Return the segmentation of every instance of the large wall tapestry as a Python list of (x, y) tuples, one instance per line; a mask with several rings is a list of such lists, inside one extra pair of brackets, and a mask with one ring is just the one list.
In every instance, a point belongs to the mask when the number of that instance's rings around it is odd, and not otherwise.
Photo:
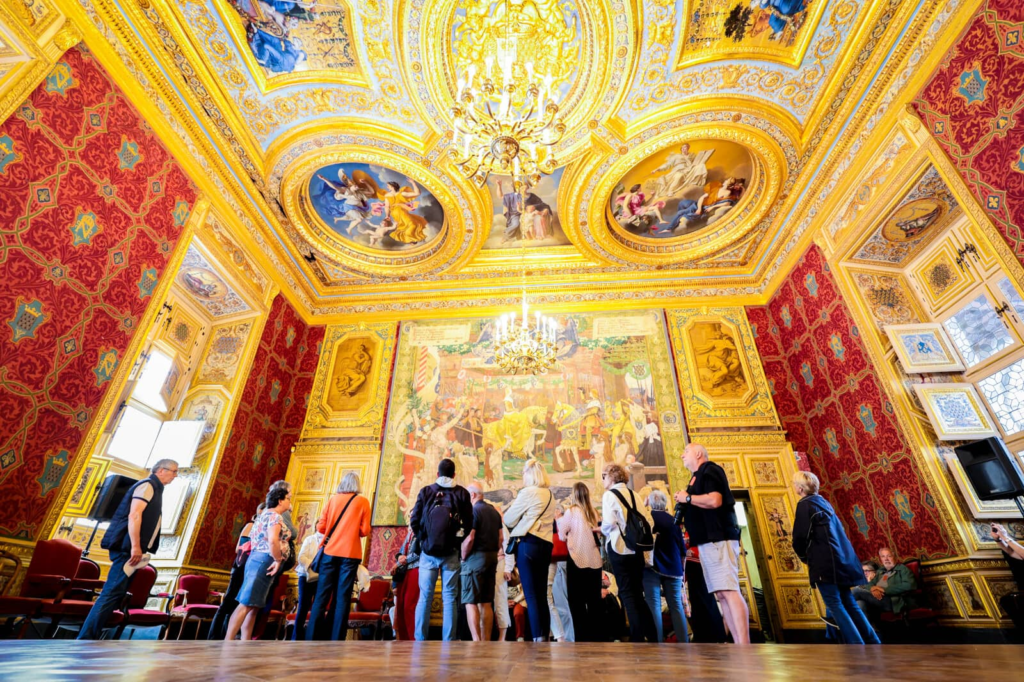
[(361, 163), (335, 163), (318, 169), (310, 179), (308, 189), (309, 200), (317, 216), (327, 228), (353, 244), (382, 251), (399, 251), (423, 246), (435, 240), (442, 230), (444, 222), (444, 211), (437, 199), (429, 192), (407, 176), (389, 168)]
[(642, 161), (626, 173), (612, 193), (608, 208), (609, 220), (633, 235), (659, 239), (677, 237), (691, 233), (715, 223), (728, 215), (741, 199), (752, 180), (753, 164), (749, 151), (740, 144), (719, 140), (703, 140), (684, 143), (680, 146), (661, 150)]
[(600, 491), (600, 472), (605, 462), (620, 462), (645, 479), (669, 481), (669, 470), (678, 460), (666, 464), (665, 452), (678, 453), (683, 445), (681, 414), (663, 317), (659, 311), (557, 315), (558, 364), (551, 372), (535, 376), (507, 376), (494, 364), (491, 320), (479, 319), (409, 322), (401, 325), (374, 515), (374, 525), (403, 525), (420, 489), (435, 480), (438, 461), (445, 456), (455, 460), (458, 480), (464, 485), (476, 479), (484, 482), (487, 498), (507, 505), (522, 485), (521, 472), (526, 458), (539, 457), (548, 470), (556, 497), (565, 498), (574, 482), (581, 481)]
[(305, 416), (308, 398), (316, 370), (324, 327), (308, 327), (280, 294), (275, 298), (248, 376), (222, 457), (209, 493), (204, 515), (196, 536), (203, 539), (193, 547), (191, 563), (212, 568), (227, 568), (232, 560), (238, 532), (264, 498), (271, 482), (285, 478), (291, 449), (299, 436)]
[(62, 57), (45, 80), (0, 128), (0, 301), (4, 333), (0, 336), (0, 493), (6, 502), (0, 510), (0, 535), (36, 540), (50, 506), (143, 315), (196, 200), (197, 190), (135, 110), (86, 50), (73, 48)]
[(564, 167), (548, 175), (542, 175), (537, 185), (528, 191), (524, 199), (510, 177), (490, 176), (486, 184), (490, 193), (493, 211), (490, 231), (484, 244), (483, 249), (507, 249), (521, 246), (532, 247), (561, 246), (571, 244), (562, 228), (558, 210), (557, 197)]
[(901, 557), (939, 558), (953, 555), (953, 544), (910, 446), (902, 432), (867, 352), (821, 251), (815, 245), (802, 257), (767, 306), (747, 308), (778, 413), (788, 437), (796, 450), (809, 453), (811, 468), (822, 480), (822, 492), (835, 506), (860, 557), (874, 557), (879, 547), (890, 546)]
[(914, 103), (925, 124), (952, 160), (979, 203), (984, 209), (1016, 256), (1024, 263), (1024, 143), (1024, 53), (1019, 25), (1024, 19), (1024, 5), (1018, 0), (988, 0)]

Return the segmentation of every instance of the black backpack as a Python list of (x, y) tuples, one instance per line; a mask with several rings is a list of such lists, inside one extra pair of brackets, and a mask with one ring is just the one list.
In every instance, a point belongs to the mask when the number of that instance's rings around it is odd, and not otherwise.
[(455, 546), (456, 533), (458, 529), (458, 514), (454, 507), (453, 496), (439, 489), (431, 500), (427, 503), (428, 507), (421, 522), (421, 535), (420, 542), (422, 552), (432, 557), (443, 557), (448, 555)]
[(616, 490), (611, 490), (627, 511), (625, 515), (625, 528), (622, 534), (626, 547), (636, 553), (651, 551), (654, 547), (654, 539), (651, 527), (647, 520), (637, 510), (635, 503), (635, 497), (630, 490), (633, 506), (627, 505), (625, 498)]

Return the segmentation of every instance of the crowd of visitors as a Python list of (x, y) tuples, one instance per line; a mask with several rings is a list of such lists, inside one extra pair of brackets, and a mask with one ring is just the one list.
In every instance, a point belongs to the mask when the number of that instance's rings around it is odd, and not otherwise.
[[(741, 533), (728, 476), (700, 444), (688, 444), (681, 457), (692, 477), (686, 489), (675, 494), (674, 514), (669, 514), (669, 495), (655, 487), (643, 498), (629, 486), (628, 470), (615, 463), (604, 466), (600, 514), (594, 507), (588, 485), (577, 481), (563, 501), (555, 499), (544, 465), (533, 458), (524, 462), (521, 490), (505, 510), (485, 499), (482, 484), (458, 485), (454, 461), (441, 459), (435, 482), (420, 489), (410, 516), (410, 529), (395, 559), (392, 579), (395, 587), (391, 621), (396, 639), (423, 641), (429, 637), (432, 605), (438, 577), (442, 586), (442, 639), (459, 640), (461, 618), (472, 640), (509, 639), (544, 641), (722, 642), (749, 643), (749, 611), (740, 586)], [(228, 586), (209, 631), (209, 639), (250, 639), (260, 613), (270, 609), (269, 598), (293, 566), (299, 579), (292, 639), (346, 639), (351, 600), (362, 566), (362, 539), (370, 534), (370, 502), (360, 494), (360, 478), (352, 471), (344, 476), (312, 531), (296, 549), (296, 531), (291, 520), (291, 485), (276, 481), (239, 537)], [(838, 515), (819, 491), (819, 480), (809, 472), (797, 472), (793, 482), (798, 497), (792, 534), (793, 550), (807, 567), (811, 586), (818, 590), (838, 639), (849, 644), (879, 644), (876, 626), (881, 613), (900, 614), (914, 607), (917, 578), (887, 547), (878, 551), (879, 564), (859, 561)], [(83, 639), (99, 638), (106, 620), (125, 594), (132, 569), (158, 542), (160, 494), (177, 473), (177, 463), (162, 459), (124, 498), (103, 541), (114, 561), (110, 576), (79, 635)], [(993, 523), (991, 533), (1003, 549), (1016, 576), (1024, 572), (1024, 548)], [(1002, 605), (1020, 627), (1024, 607), (1017, 593), (1004, 597)]]

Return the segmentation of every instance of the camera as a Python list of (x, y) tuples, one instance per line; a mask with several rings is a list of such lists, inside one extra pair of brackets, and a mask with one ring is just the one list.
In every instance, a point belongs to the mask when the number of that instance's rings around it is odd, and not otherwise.
[(679, 525), (683, 524), (685, 512), (686, 504), (681, 502), (676, 502), (674, 509), (674, 521), (675, 525)]

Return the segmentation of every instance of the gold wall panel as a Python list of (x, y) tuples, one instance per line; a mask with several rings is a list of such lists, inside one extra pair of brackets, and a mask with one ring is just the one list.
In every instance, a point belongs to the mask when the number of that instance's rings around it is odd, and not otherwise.
[(333, 325), (326, 329), (315, 380), (309, 397), (309, 406), (302, 434), (303, 439), (344, 437), (378, 442), (382, 431), (398, 323), (381, 323)]
[(671, 309), (667, 311), (668, 323), (676, 359), (676, 366), (689, 429), (724, 429), (738, 427), (766, 427), (781, 428), (744, 309), (740, 307), (716, 308), (702, 307), (687, 309)]

